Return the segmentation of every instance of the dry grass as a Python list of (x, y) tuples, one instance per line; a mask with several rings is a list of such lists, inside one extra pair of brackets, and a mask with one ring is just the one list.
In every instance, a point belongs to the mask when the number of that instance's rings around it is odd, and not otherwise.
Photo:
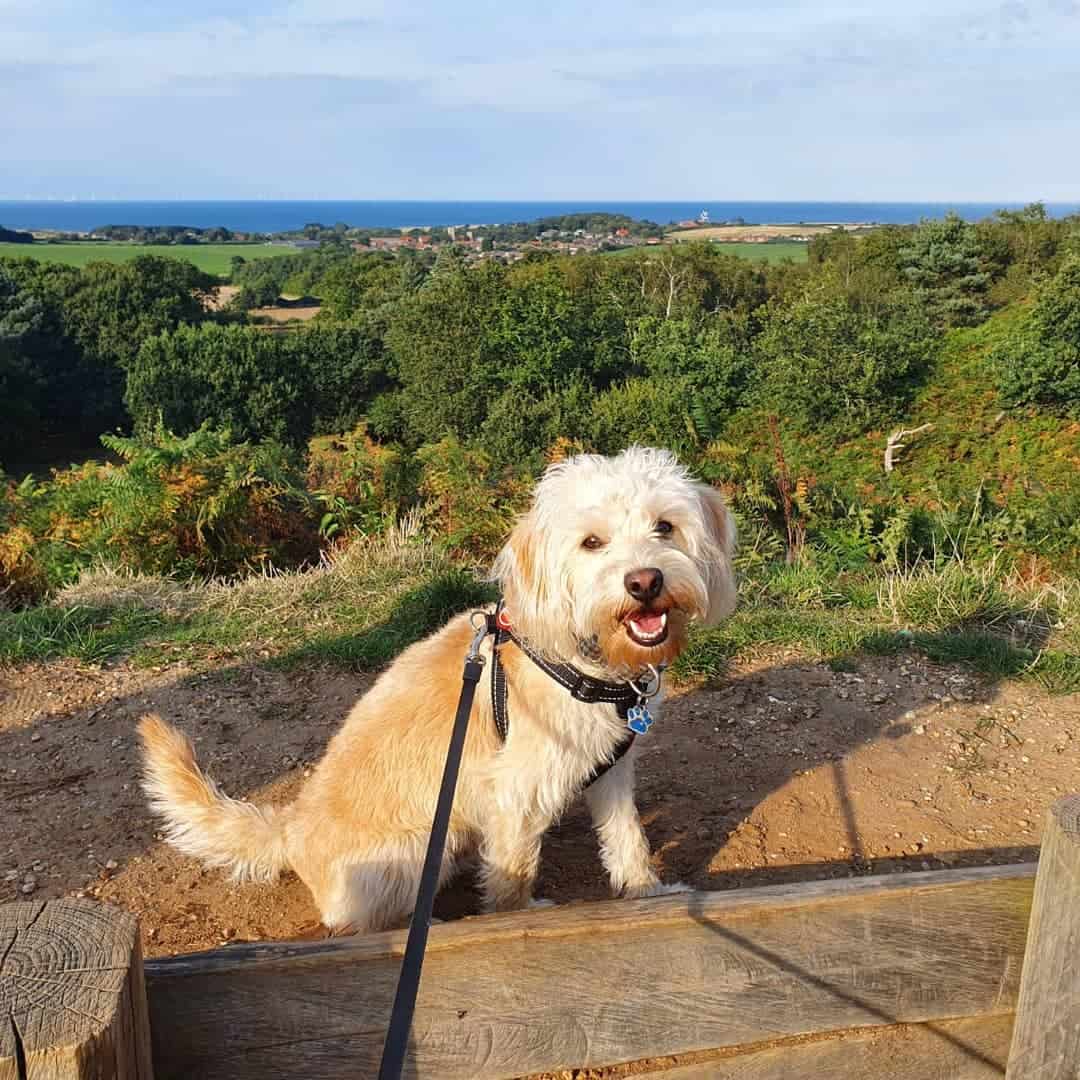
[(437, 544), (423, 534), (418, 516), (408, 516), (400, 525), (377, 537), (357, 536), (350, 544), (327, 554), (318, 565), (295, 571), (266, 570), (239, 581), (178, 582), (169, 578), (135, 575), (102, 568), (85, 573), (78, 583), (63, 590), (52, 602), (0, 623), (0, 660), (40, 659), (61, 654), (96, 660), (126, 654), (147, 663), (239, 656), (277, 657), (285, 661), (310, 658), (367, 667), (385, 663), (411, 642), (435, 630), (454, 614), (487, 600), (491, 590), (470, 571), (454, 564)]
[(737, 242), (762, 242), (793, 237), (809, 237), (833, 231), (832, 227), (821, 225), (720, 225), (673, 231), (667, 233), (667, 238), (679, 242), (702, 240)]
[(318, 315), (321, 308), (317, 305), (312, 306), (280, 307), (267, 307), (251, 309), (248, 313), (252, 320), (276, 323), (306, 322)]

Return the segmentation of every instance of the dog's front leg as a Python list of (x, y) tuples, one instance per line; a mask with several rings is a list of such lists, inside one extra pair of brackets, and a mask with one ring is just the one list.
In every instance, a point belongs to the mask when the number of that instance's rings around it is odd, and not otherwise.
[(510, 820), (509, 815), (490, 824), (485, 831), (480, 850), (482, 864), (481, 873), (484, 895), (484, 910), (490, 912), (519, 910), (531, 906), (533, 890), (538, 873), (542, 837), (544, 829), (529, 821)]
[(683, 885), (665, 886), (651, 866), (649, 845), (634, 800), (634, 773), (632, 755), (628, 754), (586, 790), (585, 794), (599, 841), (602, 861), (608, 873), (614, 894), (634, 898), (687, 890)]

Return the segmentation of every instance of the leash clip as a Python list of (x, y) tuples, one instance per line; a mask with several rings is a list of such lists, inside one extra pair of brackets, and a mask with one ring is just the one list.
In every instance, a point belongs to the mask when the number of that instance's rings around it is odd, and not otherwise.
[(638, 685), (637, 681), (630, 679), (626, 680), (628, 685), (638, 694), (639, 702), (643, 704), (658, 694), (661, 690), (663, 673), (663, 666), (659, 669), (649, 663), (646, 668), (650, 674), (650, 681), (643, 687)]
[(471, 613), (470, 622), (475, 632), (474, 636), (466, 656), (466, 661), (483, 665), (485, 661), (480, 652), (480, 647), (490, 632), (487, 612), (477, 610)]

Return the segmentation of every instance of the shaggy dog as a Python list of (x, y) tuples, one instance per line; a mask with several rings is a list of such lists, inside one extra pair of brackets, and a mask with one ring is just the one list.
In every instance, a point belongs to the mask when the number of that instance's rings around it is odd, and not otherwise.
[[(294, 803), (284, 808), (261, 807), (228, 798), (200, 771), (187, 738), (153, 715), (139, 725), (145, 749), (145, 790), (173, 845), (211, 866), (230, 868), (238, 878), (270, 880), (290, 866), (310, 888), (324, 925), (334, 933), (366, 932), (398, 925), (409, 918), (417, 889), (473, 627), (466, 612), (429, 638), (406, 649), (353, 709)], [(613, 458), (583, 455), (549, 467), (493, 567), (515, 635), (537, 654), (611, 683), (636, 677), (677, 657), (692, 622), (711, 625), (731, 612), (736, 597), (731, 562), (735, 539), (734, 524), (717, 490), (692, 480), (669, 452), (633, 447)], [(611, 704), (578, 701), (510, 640), (498, 647), (507, 682), (510, 731), (504, 744), (495, 727), (490, 692), (491, 638), (480, 649), (488, 660), (472, 711), (442, 872), (443, 883), (465, 856), (479, 855), (486, 910), (505, 911), (529, 907), (537, 874), (542, 835), (627, 736), (627, 723)], [(639, 742), (585, 792), (614, 894), (639, 898), (681, 888), (660, 884), (633, 798), (633, 757)]]

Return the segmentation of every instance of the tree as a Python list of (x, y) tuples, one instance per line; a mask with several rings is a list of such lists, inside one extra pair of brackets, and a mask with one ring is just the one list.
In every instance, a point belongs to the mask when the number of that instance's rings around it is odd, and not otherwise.
[(804, 431), (830, 430), (840, 436), (856, 434), (871, 424), (902, 415), (936, 353), (938, 338), (920, 306), (902, 297), (891, 310), (879, 314), (859, 311), (842, 297), (810, 297), (790, 306), (771, 305), (763, 330), (753, 345), (764, 375), (756, 393), (761, 405), (773, 412), (780, 412)]
[(338, 320), (346, 320), (363, 311), (369, 311), (398, 298), (407, 291), (401, 269), (390, 256), (379, 253), (363, 253), (334, 264), (324, 273), (319, 286), (325, 315)]
[(199, 327), (183, 326), (144, 342), (129, 372), (126, 401), (138, 432), (152, 431), (160, 423), (182, 436), (206, 424), (230, 430), (238, 439), (273, 439), (299, 447), (315, 434), (346, 430), (356, 424), (369, 400), (388, 386), (380, 343), (356, 327), (314, 326), (286, 334), (273, 334), (252, 326), (205, 324)]
[(52, 433), (94, 435), (123, 419), (120, 373), (110, 368), (103, 370), (92, 358), (88, 358), (66, 327), (63, 299), (64, 289), (80, 276), (77, 270), (22, 260), (0, 261), (0, 441), (9, 448), (31, 453), (44, 435)]
[(722, 311), (698, 322), (687, 319), (661, 319), (655, 316), (645, 316), (635, 324), (631, 346), (635, 366), (642, 370), (658, 385), (662, 382), (679, 386), (685, 408), (700, 436), (710, 438), (717, 435), (730, 415), (743, 404), (753, 367), (746, 322)]
[(209, 318), (205, 302), (217, 284), (217, 280), (189, 263), (168, 257), (140, 256), (128, 263), (93, 262), (87, 266), (64, 298), (65, 319), (70, 331), (88, 355), (101, 365), (127, 370), (144, 340), (184, 324), (197, 324)]
[(396, 306), (390, 317), (385, 340), (396, 367), (402, 387), (401, 407), (411, 443), (436, 442), (451, 431), (468, 438), (478, 433), (492, 398), (499, 392), (505, 345), (490, 330), (498, 322), (505, 291), (505, 270), (491, 262), (470, 270), (439, 254), (440, 261), (422, 288), (408, 302)]
[(986, 295), (991, 275), (983, 268), (982, 254), (976, 229), (953, 212), (941, 220), (924, 220), (915, 231), (910, 240), (899, 252), (902, 273), (934, 320), (944, 326), (962, 326), (975, 325), (985, 319), (989, 311)]
[(42, 314), (40, 301), (27, 291), (20, 289), (14, 280), (0, 268), (0, 400), (3, 404), (0, 420), (0, 453), (8, 453), (22, 444), (39, 419), (46, 382), (41, 366), (35, 360), (33, 342), (39, 333)]

